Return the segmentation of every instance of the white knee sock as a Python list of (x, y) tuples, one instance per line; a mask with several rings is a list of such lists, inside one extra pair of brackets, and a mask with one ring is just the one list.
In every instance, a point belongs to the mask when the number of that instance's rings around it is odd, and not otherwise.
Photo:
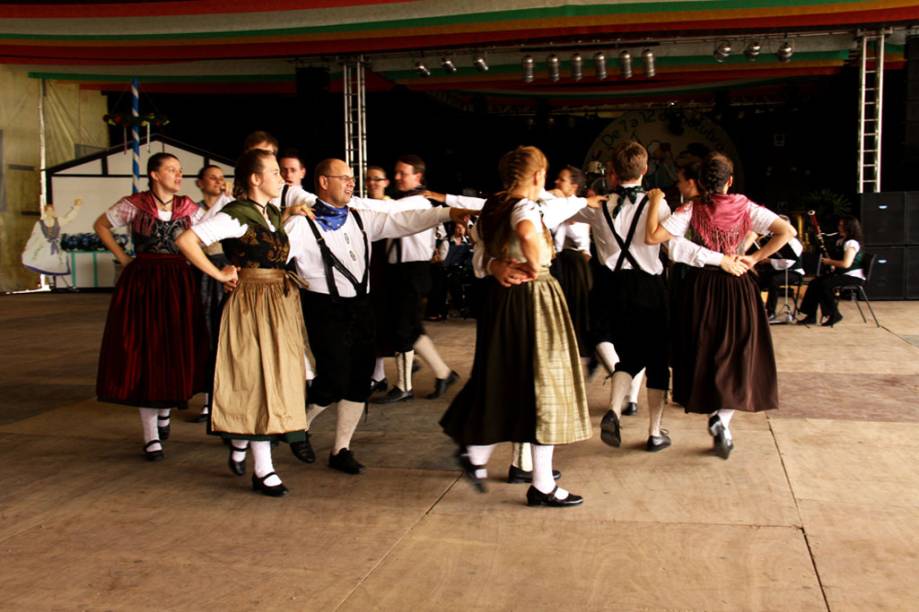
[(309, 430), (314, 419), (320, 414), (328, 408), (331, 404), (323, 406), (316, 404), (309, 404), (307, 408), (306, 414), (307, 426), (307, 430)]
[(211, 402), (211, 394), (205, 393), (204, 403), (202, 407), (201, 414), (204, 415), (209, 414), (209, 409)]
[(612, 386), (610, 404), (610, 409), (614, 411), (617, 416), (621, 417), (621, 410), (623, 402), (629, 391), (632, 381), (632, 377), (626, 372), (620, 371), (614, 373), (612, 377)]
[(618, 355), (615, 350), (612, 343), (608, 342), (601, 342), (594, 348), (598, 359), (606, 370), (608, 375), (612, 376), (615, 370), (615, 366), (619, 360)]
[(413, 347), (420, 357), (431, 367), (434, 372), (436, 377), (442, 379), (449, 377), (451, 370), (442, 359), (429, 336), (425, 335), (421, 335), (416, 341)]
[(304, 352), (305, 380), (308, 382), (313, 380), (316, 376), (315, 369), (310, 358), (306, 351)]
[[(261, 478), (274, 471), (272, 462), (270, 441), (251, 441), (250, 446), (254, 462), (254, 472), (257, 477)], [(275, 475), (263, 481), (266, 486), (276, 486), (282, 482), (279, 476)]]
[(665, 404), (664, 399), (665, 393), (663, 390), (647, 388), (647, 396), (649, 416), (649, 436), (657, 436), (661, 435), (661, 426), (663, 413)]
[(385, 370), (384, 365), (384, 359), (382, 357), (375, 359), (375, 365), (374, 370), (372, 376), (372, 380), (379, 382), (386, 378)]
[(730, 429), (730, 424), (735, 412), (733, 409), (719, 409), (716, 413), (724, 426), (724, 435), (727, 440), (732, 440), (732, 433)]
[(645, 369), (643, 369), (633, 378), (629, 393), (629, 402), (637, 404), (638, 402), (640, 390), (645, 378)]
[(350, 448), (351, 439), (359, 423), (365, 404), (346, 400), (340, 400), (337, 404), (337, 418), (336, 433), (333, 451), (333, 454), (338, 454), (339, 450)]
[(532, 461), (532, 454), (531, 445), (528, 443), (513, 443), (512, 448), (512, 465), (524, 471), (531, 472), (533, 468)]
[[(533, 468), (533, 476), (532, 485), (541, 492), (547, 494), (553, 490), (556, 486), (553, 474), (552, 461), (554, 446), (533, 444), (532, 446)], [(556, 493), (556, 498), (563, 499), (568, 496), (568, 491), (559, 487)]]
[(403, 391), (412, 391), (412, 365), (415, 351), (411, 350), (403, 353), (396, 353), (395, 357), (397, 369), (397, 377), (396, 386)]
[(246, 452), (249, 447), (249, 441), (245, 440), (231, 440), (231, 444), (232, 448), (231, 455), (232, 460), (238, 463), (244, 461), (246, 456)]
[(471, 445), (466, 447), (466, 451), (470, 462), (474, 465), (483, 467), (476, 470), (476, 476), (481, 479), (487, 478), (487, 471), (486, 466), (496, 445), (491, 445)]
[[(159, 435), (157, 427), (157, 417), (160, 410), (152, 408), (140, 408), (139, 412), (143, 430), (143, 436), (145, 444), (155, 440), (159, 441)], [(158, 445), (152, 445), (147, 450), (151, 451), (162, 450), (162, 444)]]

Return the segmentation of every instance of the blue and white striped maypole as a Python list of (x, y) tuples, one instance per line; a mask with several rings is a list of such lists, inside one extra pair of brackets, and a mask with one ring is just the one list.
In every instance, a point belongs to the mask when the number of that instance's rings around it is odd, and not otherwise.
[(132, 193), (137, 193), (141, 191), (140, 186), (140, 142), (139, 119), (139, 79), (133, 78), (131, 82), (132, 108), (132, 118), (133, 118), (131, 131), (133, 156), (132, 163), (132, 174), (133, 180), (132, 189)]

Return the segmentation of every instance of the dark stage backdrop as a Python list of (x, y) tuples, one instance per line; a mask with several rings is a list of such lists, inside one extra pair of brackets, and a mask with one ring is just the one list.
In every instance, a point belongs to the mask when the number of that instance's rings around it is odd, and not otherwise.
[[(723, 97), (706, 114), (732, 137), (745, 171), (745, 183), (737, 187), (759, 202), (778, 210), (797, 210), (805, 194), (823, 188), (846, 196), (857, 210), (855, 187), (856, 107), (857, 86), (853, 69), (838, 76), (823, 78), (817, 87), (790, 83), (784, 86), (778, 104), (739, 107)], [(497, 161), (501, 154), (519, 144), (532, 144), (544, 149), (551, 163), (550, 174), (565, 164), (581, 165), (591, 144), (609, 123), (609, 119), (555, 116), (551, 122), (542, 114), (535, 119), (487, 114), (484, 110), (464, 112), (428, 96), (396, 86), (389, 92), (368, 94), (369, 163), (391, 169), (397, 155), (416, 152), (425, 159), (429, 167), (427, 184), (434, 190), (456, 192), (468, 187), (488, 191), (498, 188)], [(339, 96), (318, 91), (299, 96), (153, 95), (142, 97), (142, 111), (155, 110), (171, 118), (164, 132), (177, 139), (235, 159), (246, 135), (257, 128), (267, 130), (280, 139), (282, 148), (292, 146), (300, 150), (310, 170), (307, 181), (311, 183), (313, 164), (327, 156), (343, 157), (342, 103)], [(902, 166), (906, 110), (895, 100), (902, 100), (905, 80), (902, 71), (890, 73), (887, 78), (885, 128), (885, 190), (919, 190), (918, 176)], [(125, 104), (124, 96), (111, 95), (110, 105)], [(112, 130), (112, 143), (121, 142), (121, 130)], [(198, 170), (188, 168), (188, 176)]]

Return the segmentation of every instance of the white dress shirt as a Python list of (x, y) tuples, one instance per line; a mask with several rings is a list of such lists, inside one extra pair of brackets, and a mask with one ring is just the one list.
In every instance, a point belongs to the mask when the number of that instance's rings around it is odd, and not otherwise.
[[(413, 209), (383, 212), (369, 209), (354, 209), (344, 224), (338, 230), (327, 230), (317, 223), (317, 228), (331, 251), (358, 281), (363, 278), (367, 253), (362, 234), (354, 218), (354, 214), (360, 214), (368, 242), (423, 232), (449, 219), (450, 211), (446, 208), (433, 208), (429, 205), (427, 209)], [(309, 283), (308, 291), (325, 294), (329, 293), (324, 262), (318, 244), (306, 218), (296, 215), (286, 221), (285, 228), (291, 242), (291, 256), (294, 260), (298, 274)], [(355, 288), (340, 272), (332, 271), (339, 296), (352, 297), (357, 295)]]

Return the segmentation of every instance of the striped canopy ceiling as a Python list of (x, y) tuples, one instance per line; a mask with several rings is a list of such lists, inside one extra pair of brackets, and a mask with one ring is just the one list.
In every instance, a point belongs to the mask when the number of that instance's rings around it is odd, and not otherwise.
[[(839, 69), (850, 53), (852, 33), (835, 45), (795, 38), (817, 32), (853, 32), (860, 27), (905, 26), (919, 22), (918, 0), (709, 0), (629, 1), (439, 0), (400, 2), (389, 0), (261, 0), (188, 0), (120, 2), (36, 2), (0, 5), (0, 62), (26, 66), (34, 76), (74, 79), (92, 87), (111, 87), (136, 74), (149, 86), (201, 92), (243, 87), (267, 91), (293, 91), (294, 63), (312, 63), (361, 53), (369, 55), (374, 71), (387, 79), (376, 85), (394, 81), (423, 89), (447, 89), (493, 93), (585, 97), (748, 81), (826, 74)], [(720, 65), (712, 60), (710, 40), (705, 48), (654, 47), (658, 58), (658, 76), (652, 84), (633, 80), (627, 87), (586, 82), (576, 84), (539, 82), (525, 86), (520, 79), (520, 56), (534, 48), (544, 55), (552, 45), (584, 45), (586, 59), (594, 42), (606, 48), (613, 64), (617, 46), (631, 47), (636, 59), (646, 43), (730, 36), (736, 55)], [(457, 54), (459, 72), (422, 78), (412, 70), (413, 60), (423, 53), (435, 67), (443, 54)], [(753, 66), (737, 54), (751, 37), (765, 37), (762, 56)], [(496, 50), (489, 73), (479, 74), (470, 67), (470, 52)], [(793, 62), (779, 63), (772, 53), (787, 34), (796, 46)], [(892, 63), (902, 63), (902, 44), (890, 46)], [(563, 71), (571, 49), (559, 54)]]

